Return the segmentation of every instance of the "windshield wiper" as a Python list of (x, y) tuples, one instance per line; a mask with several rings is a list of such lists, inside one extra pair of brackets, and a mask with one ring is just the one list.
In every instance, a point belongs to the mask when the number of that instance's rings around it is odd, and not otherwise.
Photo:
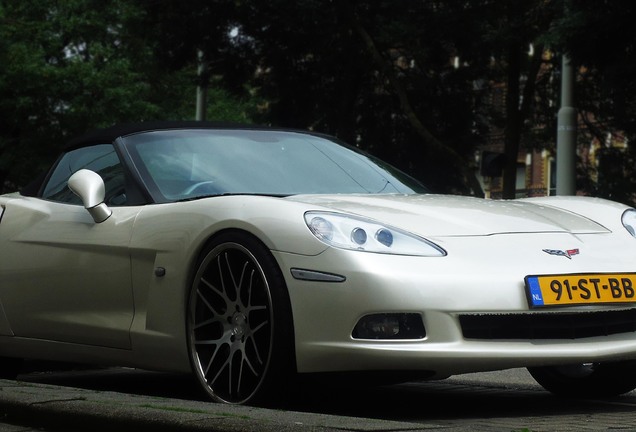
[(282, 194), (260, 193), (238, 192), (224, 192), (226, 193), (209, 194), (199, 195), (191, 197), (185, 198), (180, 199), (173, 202), (184, 202), (197, 200), (207, 198), (227, 196), (261, 196), (282, 198), (292, 195), (290, 194)]

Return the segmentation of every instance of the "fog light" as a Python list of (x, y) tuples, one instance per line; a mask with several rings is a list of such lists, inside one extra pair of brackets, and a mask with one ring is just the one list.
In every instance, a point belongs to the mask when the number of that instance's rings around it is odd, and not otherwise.
[(420, 339), (425, 338), (426, 334), (421, 315), (413, 313), (399, 313), (395, 314), (389, 313), (367, 315), (360, 319), (356, 325), (352, 333), (352, 338), (357, 339), (393, 340), (400, 339)]

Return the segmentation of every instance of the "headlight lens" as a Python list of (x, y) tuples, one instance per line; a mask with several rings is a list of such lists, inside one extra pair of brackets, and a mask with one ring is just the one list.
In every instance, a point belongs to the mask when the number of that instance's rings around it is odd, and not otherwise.
[(636, 237), (636, 209), (628, 209), (623, 213), (622, 218), (622, 223), (626, 230), (634, 237)]
[(366, 219), (343, 214), (323, 212), (306, 212), (305, 221), (310, 230), (318, 239), (331, 246), (346, 249), (389, 254), (423, 256), (445, 256), (446, 252), (442, 248), (427, 240), (406, 232)]

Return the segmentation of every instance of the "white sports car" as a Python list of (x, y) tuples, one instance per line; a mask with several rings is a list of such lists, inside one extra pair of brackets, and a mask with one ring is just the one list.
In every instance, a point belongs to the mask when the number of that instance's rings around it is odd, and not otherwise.
[(461, 373), (527, 367), (540, 384), (556, 394), (597, 397), (621, 394), (636, 388), (636, 210), (615, 202), (585, 197), (555, 197), (501, 201), (429, 194), (418, 182), (386, 164), (324, 135), (290, 130), (170, 122), (121, 126), (94, 132), (72, 142), (47, 174), (20, 192), (0, 196), (0, 349), (2, 377), (17, 374), (20, 359), (45, 359), (193, 373), (212, 400), (229, 403), (256, 403), (273, 400), (296, 374), (339, 372), (368, 372), (370, 377), (394, 374), (401, 379), (438, 379)]

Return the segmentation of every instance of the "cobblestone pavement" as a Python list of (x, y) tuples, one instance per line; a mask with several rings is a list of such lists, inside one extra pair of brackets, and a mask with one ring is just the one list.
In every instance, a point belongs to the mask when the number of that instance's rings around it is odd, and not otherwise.
[(55, 431), (154, 431), (320, 431), (486, 431), (535, 432), (556, 431), (636, 431), (636, 392), (609, 400), (576, 400), (556, 398), (516, 371), (510, 375), (484, 374), (454, 377), (446, 381), (404, 384), (384, 387), (358, 387), (342, 385), (310, 386), (282, 410), (232, 406), (210, 403), (200, 398), (195, 386), (184, 377), (125, 369), (95, 370), (25, 374), (17, 381), (0, 381), (0, 432)]

